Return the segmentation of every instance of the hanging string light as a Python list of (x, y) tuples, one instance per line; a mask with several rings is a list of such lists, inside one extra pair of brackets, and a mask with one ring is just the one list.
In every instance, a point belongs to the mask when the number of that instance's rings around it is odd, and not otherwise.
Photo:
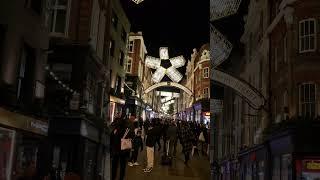
[(74, 94), (77, 94), (77, 92), (71, 88), (66, 84), (62, 82), (52, 70), (51, 71), (48, 65), (47, 67), (46, 65), (45, 70), (49, 72), (49, 74), (61, 87), (67, 91), (68, 91)]

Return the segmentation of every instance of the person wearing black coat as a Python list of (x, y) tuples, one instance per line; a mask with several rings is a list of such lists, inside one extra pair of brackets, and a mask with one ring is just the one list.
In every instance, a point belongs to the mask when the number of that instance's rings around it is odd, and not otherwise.
[(129, 132), (125, 139), (131, 139), (134, 137), (134, 133), (130, 127), (129, 120), (124, 117), (120, 118), (116, 118), (114, 123), (113, 124), (112, 131), (110, 136), (111, 154), (111, 179), (114, 180), (116, 179), (117, 171), (119, 163), (120, 163), (120, 175), (119, 180), (124, 180), (125, 176), (127, 162), (130, 155), (130, 150), (121, 150), (121, 140), (123, 137), (125, 133), (127, 128), (129, 129)]
[(139, 152), (139, 148), (141, 153), (143, 150), (143, 141), (141, 137), (141, 132), (139, 129), (138, 131), (132, 142), (132, 152), (130, 160), (131, 161), (127, 164), (130, 166), (134, 166), (134, 165), (136, 166), (140, 164), (137, 161), (138, 156)]
[(148, 132), (146, 140), (147, 159), (147, 165), (145, 169), (142, 170), (145, 172), (151, 172), (153, 168), (154, 162), (154, 147), (156, 143), (157, 135), (157, 131), (154, 127), (153, 129), (154, 125), (155, 127), (154, 122), (149, 128), (147, 132)]

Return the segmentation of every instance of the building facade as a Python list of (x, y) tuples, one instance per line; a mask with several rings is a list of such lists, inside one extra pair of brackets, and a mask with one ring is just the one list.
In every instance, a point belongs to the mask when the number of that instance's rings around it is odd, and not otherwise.
[(107, 35), (110, 40), (109, 58), (111, 63), (110, 68), (111, 68), (110, 73), (111, 82), (110, 93), (110, 111), (111, 123), (114, 117), (126, 112), (122, 112), (125, 104), (124, 85), (126, 72), (125, 67), (127, 59), (128, 36), (130, 31), (130, 23), (121, 5), (120, 1), (115, 0), (111, 0), (111, 6), (110, 10), (111, 16), (111, 21), (110, 34)]
[[(106, 48), (109, 43), (107, 34), (110, 27), (108, 11), (110, 5), (108, 1), (101, 1), (97, 0), (87, 1), (83, 0), (77, 1), (54, 1), (51, 8), (54, 13), (50, 18), (51, 23), (50, 32), (50, 39), (48, 60), (46, 68), (47, 72), (46, 87), (46, 106), (48, 110), (50, 121), (49, 133), (51, 145), (51, 155), (52, 169), (63, 176), (69, 172), (73, 172), (79, 175), (83, 179), (87, 179), (108, 178), (108, 169), (106, 168), (108, 164), (108, 140), (106, 132), (107, 124), (109, 115), (106, 107), (109, 99), (109, 90), (107, 84), (109, 84), (109, 59)], [(57, 18), (64, 14), (63, 18)]]
[(311, 139), (319, 134), (319, 113), (318, 102), (319, 92), (317, 88), (319, 81), (319, 64), (316, 60), (319, 56), (319, 32), (318, 28), (319, 20), (319, 1), (285, 1), (274, 0), (272, 1), (250, 1), (245, 27), (245, 31), (241, 39), (245, 46), (243, 60), (234, 73), (247, 82), (266, 99), (265, 105), (259, 110), (252, 109), (245, 100), (230, 90), (225, 88), (224, 111), (222, 120), (218, 122), (219, 126), (217, 134), (220, 148), (216, 148), (216, 155), (220, 162), (219, 174), (224, 179), (283, 179), (320, 178), (320, 173), (318, 167), (320, 150), (318, 144)]
[(49, 172), (48, 136), (48, 118), (46, 110), (43, 106), (45, 97), (45, 65), (47, 61), (47, 53), (49, 42), (48, 32), (49, 24), (47, 17), (48, 13), (45, 1), (24, 1), (15, 0), (0, 3), (0, 148), (1, 146), (0, 155), (0, 179), (8, 179), (29, 178), (26, 172), (30, 167), (34, 167), (34, 173), (43, 178), (45, 174)]
[(210, 59), (209, 44), (204, 44), (199, 50), (195, 58), (194, 65), (194, 71), (193, 69), (194, 77), (194, 95), (195, 101), (193, 105), (193, 106), (195, 113), (194, 115), (195, 121), (207, 124), (210, 120), (210, 66)]
[(144, 38), (143, 40), (142, 31), (137, 33), (130, 33), (129, 35), (128, 54), (128, 58), (126, 64), (126, 79), (125, 81), (126, 85), (125, 89), (126, 99), (126, 112), (131, 118), (135, 119), (140, 117), (145, 116), (145, 112), (146, 106), (143, 100), (143, 93), (144, 88), (143, 83), (145, 77), (144, 74), (144, 69), (145, 65), (144, 60), (147, 53), (146, 47), (144, 43)]

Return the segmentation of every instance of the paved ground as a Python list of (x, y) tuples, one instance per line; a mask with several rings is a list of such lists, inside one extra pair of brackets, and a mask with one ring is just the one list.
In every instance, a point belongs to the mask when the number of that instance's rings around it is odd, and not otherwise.
[(173, 162), (172, 166), (161, 166), (160, 161), (162, 151), (160, 152), (155, 152), (155, 163), (153, 171), (150, 173), (144, 173), (142, 169), (145, 167), (146, 161), (146, 154), (145, 150), (139, 154), (138, 162), (142, 165), (133, 167), (127, 166), (126, 180), (210, 180), (210, 168), (209, 161), (208, 157), (196, 156), (192, 157), (189, 163), (189, 167), (185, 166), (184, 162), (184, 158), (179, 145), (178, 149), (177, 156)]

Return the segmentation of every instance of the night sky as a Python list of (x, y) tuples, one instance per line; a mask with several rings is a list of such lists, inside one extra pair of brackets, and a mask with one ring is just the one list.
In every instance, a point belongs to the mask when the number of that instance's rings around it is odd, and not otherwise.
[[(147, 47), (148, 55), (156, 57), (159, 57), (159, 47), (164, 46), (169, 48), (169, 56), (172, 57), (182, 55), (184, 56), (186, 60), (189, 60), (192, 53), (192, 49), (195, 48), (199, 49), (202, 45), (209, 42), (209, 0), (146, 0), (140, 4), (136, 4), (130, 0), (121, 0), (124, 8), (131, 23), (131, 32), (135, 32), (142, 31), (144, 36), (145, 42)], [(185, 67), (179, 69), (183, 74), (185, 71)]]

